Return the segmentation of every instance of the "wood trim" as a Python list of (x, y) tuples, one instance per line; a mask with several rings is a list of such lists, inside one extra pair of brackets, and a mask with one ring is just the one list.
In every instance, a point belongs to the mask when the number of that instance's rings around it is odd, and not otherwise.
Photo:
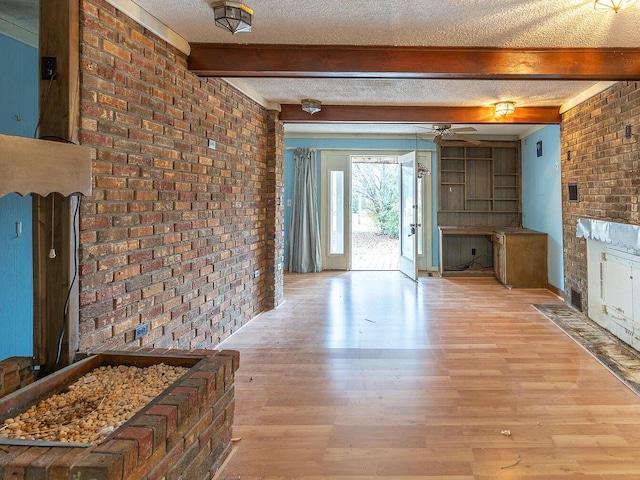
[(381, 106), (359, 105), (323, 105), (321, 111), (313, 115), (303, 112), (300, 105), (285, 104), (281, 106), (280, 120), (289, 123), (320, 123), (343, 122), (419, 123), (478, 123), (501, 124), (558, 124), (562, 121), (558, 106), (544, 107), (527, 107), (517, 108), (514, 114), (507, 117), (496, 117), (493, 107), (441, 107), (419, 106)]
[(71, 0), (48, 0), (40, 5), (40, 41), (39, 56), (55, 57), (57, 61), (57, 76), (52, 80), (40, 80), (40, 122), (39, 137), (53, 136), (62, 138), (78, 144), (79, 103), (79, 2)]
[(188, 64), (188, 69), (201, 76), (226, 77), (370, 78), (401, 79), (463, 79), (484, 80), (507, 79), (532, 80), (637, 80), (640, 76), (640, 48), (509, 48), (487, 47), (419, 47), (319, 45), (225, 44), (192, 43)]
[(168, 43), (187, 55), (190, 53), (190, 45), (183, 37), (163, 23), (146, 10), (135, 3), (131, 0), (105, 0), (111, 5), (118, 9)]
[(33, 193), (46, 196), (53, 192), (57, 192), (67, 196), (77, 192), (90, 195), (92, 191), (91, 174), (91, 151), (88, 147), (0, 134), (0, 197), (11, 192), (16, 192), (22, 195)]
[(561, 290), (553, 285), (549, 283), (547, 285), (547, 289), (552, 292), (563, 300), (565, 300), (565, 292)]
[[(77, 223), (75, 230), (73, 214), (77, 200), (62, 197), (58, 193), (45, 197), (34, 195), (33, 209), (34, 289), (34, 342), (43, 342), (35, 345), (36, 362), (47, 373), (73, 363), (78, 346), (79, 304), (79, 291), (77, 278), (73, 282), (78, 241)], [(79, 2), (75, 0), (48, 0), (40, 3), (40, 42), (39, 55), (57, 57), (57, 75), (51, 80), (40, 80), (40, 137), (57, 137), (78, 144), (79, 102)], [(54, 229), (54, 243), (57, 253), (55, 260), (47, 257), (50, 248), (52, 225)], [(63, 339), (60, 360), (56, 362), (59, 338)], [(64, 305), (68, 294), (70, 300), (68, 311), (64, 314)]]

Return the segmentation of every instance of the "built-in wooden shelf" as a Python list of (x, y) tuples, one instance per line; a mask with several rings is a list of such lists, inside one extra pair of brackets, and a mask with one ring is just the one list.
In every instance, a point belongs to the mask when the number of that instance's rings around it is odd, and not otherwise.
[(478, 145), (457, 141), (441, 143), (439, 151), (439, 186), (438, 225), (477, 225), (516, 226), (520, 224), (521, 209), (520, 204), (520, 147), (518, 142), (484, 142)]

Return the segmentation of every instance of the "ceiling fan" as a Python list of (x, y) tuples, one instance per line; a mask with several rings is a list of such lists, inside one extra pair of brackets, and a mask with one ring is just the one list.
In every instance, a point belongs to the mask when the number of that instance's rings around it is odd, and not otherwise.
[(443, 136), (445, 135), (457, 138), (475, 145), (480, 145), (482, 141), (464, 135), (460, 132), (474, 132), (478, 130), (473, 127), (468, 127), (452, 128), (452, 124), (433, 124), (429, 131), (434, 134), (434, 142), (439, 143)]

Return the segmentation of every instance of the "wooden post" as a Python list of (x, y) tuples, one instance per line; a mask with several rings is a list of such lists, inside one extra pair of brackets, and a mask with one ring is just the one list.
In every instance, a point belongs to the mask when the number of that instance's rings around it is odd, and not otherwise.
[[(79, 321), (78, 302), (78, 278), (72, 283), (76, 269), (76, 260), (78, 240), (78, 229), (73, 227), (74, 218), (73, 214), (78, 199), (53, 193), (45, 197), (34, 195), (33, 209), (34, 227), (34, 337), (36, 362), (48, 373), (74, 362), (78, 342), (78, 325)], [(48, 0), (40, 2), (40, 33), (39, 51), (40, 57), (55, 57), (57, 71), (53, 79), (39, 80), (40, 120), (36, 137), (76, 143), (78, 139), (79, 65), (79, 0)], [(55, 258), (50, 258), (52, 237), (56, 254)], [(65, 304), (68, 296), (70, 302), (65, 316)]]

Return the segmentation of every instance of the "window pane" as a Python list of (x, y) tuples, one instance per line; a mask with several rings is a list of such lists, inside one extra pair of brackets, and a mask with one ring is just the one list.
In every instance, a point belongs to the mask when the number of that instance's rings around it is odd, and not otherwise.
[(404, 163), (401, 168), (402, 169), (401, 178), (401, 212), (402, 218), (401, 227), (401, 255), (410, 260), (414, 260), (413, 247), (413, 238), (411, 230), (411, 225), (414, 219), (413, 200), (413, 165)]
[(330, 253), (338, 255), (344, 254), (344, 171), (330, 171), (330, 178)]
[(423, 230), (422, 226), (423, 216), (423, 179), (419, 176), (417, 180), (417, 191), (416, 193), (418, 209), (418, 220), (419, 226), (417, 227), (418, 237), (418, 255), (423, 255)]

